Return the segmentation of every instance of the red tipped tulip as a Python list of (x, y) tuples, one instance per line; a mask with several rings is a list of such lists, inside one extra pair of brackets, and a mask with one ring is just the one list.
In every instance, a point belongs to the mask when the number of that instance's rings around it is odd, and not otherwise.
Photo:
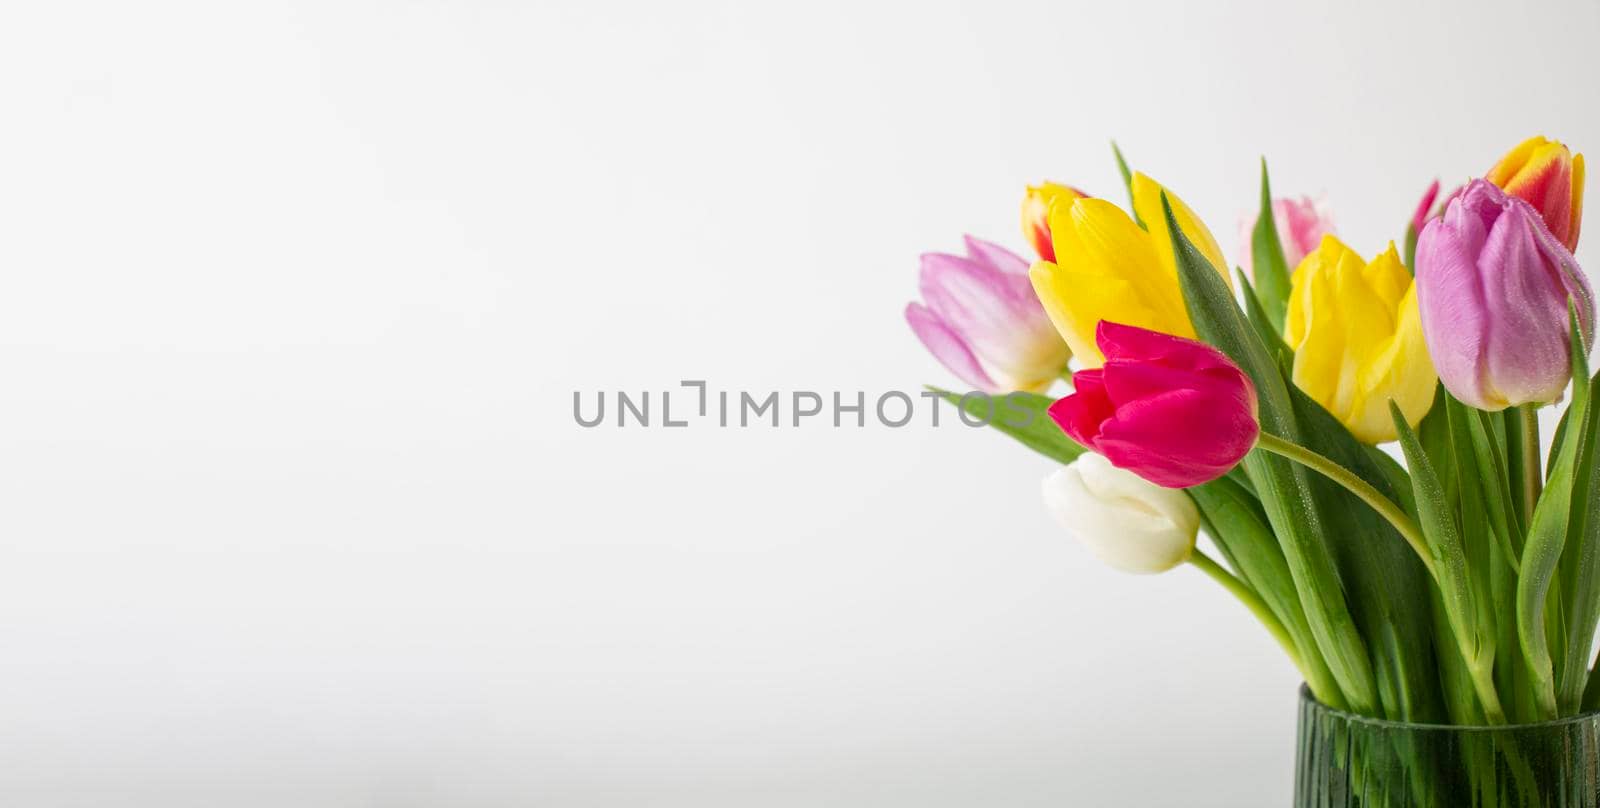
[(1075, 392), (1053, 404), (1048, 413), (1066, 434), (1119, 466), (1153, 483), (1173, 489), (1209, 482), (1233, 468), (1254, 446), (1259, 433), (1256, 392), (1248, 376), (1221, 352), (1200, 342), (1102, 320), (1095, 338), (1106, 359), (1103, 367), (1074, 373)]
[(1021, 219), (1024, 235), (1042, 260), (1052, 262), (1056, 260), (1049, 224), (1050, 209), (1058, 203), (1068, 206), (1076, 199), (1087, 198), (1087, 194), (1072, 186), (1046, 181), (1037, 186), (1028, 186), (1021, 207)]
[(1537, 135), (1521, 143), (1505, 155), (1486, 175), (1487, 179), (1511, 195), (1526, 201), (1540, 214), (1553, 236), (1570, 250), (1574, 250), (1578, 242), (1582, 215), (1582, 202), (1585, 172), (1583, 155), (1574, 155), (1566, 145)]

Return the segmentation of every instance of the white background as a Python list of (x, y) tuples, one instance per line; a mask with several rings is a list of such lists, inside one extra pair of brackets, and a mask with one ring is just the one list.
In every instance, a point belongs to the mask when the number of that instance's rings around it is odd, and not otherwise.
[(920, 251), (957, 249), (963, 231), (1024, 247), (1015, 218), (1022, 185), (1049, 176), (1122, 201), (1108, 139), (1205, 216), (1232, 258), (1264, 153), (1282, 193), (1326, 193), (1348, 242), (1369, 256), (1401, 231), (1425, 183), (1477, 175), (1523, 136), (1542, 132), (1600, 154), (1600, 108), (1594, 104), (1600, 5), (1492, 3), (1163, 4), (691, 3), (11, 4), (0, 18), (0, 803), (9, 806), (1284, 806), (1290, 791), (1296, 675), (1245, 612), (1192, 568), (1140, 579), (1105, 570), (1049, 522), (1037, 494), (1048, 464), (998, 436), (966, 427), (717, 429), (578, 428), (572, 391), (659, 391), (696, 377), (721, 390), (906, 390), (951, 380), (902, 322)]

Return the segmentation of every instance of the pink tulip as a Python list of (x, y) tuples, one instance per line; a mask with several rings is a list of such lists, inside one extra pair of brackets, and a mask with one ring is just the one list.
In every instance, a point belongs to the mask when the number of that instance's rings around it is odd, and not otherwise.
[(1416, 255), (1416, 284), (1424, 337), (1442, 384), (1461, 401), (1479, 409), (1493, 411), (1522, 404), (1552, 402), (1560, 397), (1571, 373), (1568, 299), (1575, 305), (1587, 348), (1594, 340), (1595, 305), (1591, 287), (1571, 253), (1550, 231), (1538, 210), (1522, 199), (1510, 196), (1489, 181), (1474, 180), (1448, 204), (1442, 217), (1429, 221), (1419, 237)]
[(1001, 246), (966, 236), (967, 257), (931, 252), (921, 257), (920, 288), (925, 304), (909, 303), (905, 311), (906, 320), (923, 344), (947, 369), (977, 390), (995, 394), (1021, 390), (1039, 392), (1051, 385), (1064, 369), (1071, 354), (1039, 303), (1028, 276), (1029, 263)]
[[(1273, 201), (1273, 215), (1278, 237), (1285, 254), (1288, 267), (1291, 273), (1307, 255), (1316, 250), (1324, 236), (1334, 232), (1332, 217), (1325, 199), (1299, 198), (1278, 198)], [(1253, 233), (1258, 217), (1250, 216), (1240, 221), (1241, 253), (1244, 267), (1253, 277)]]
[(1223, 353), (1200, 342), (1102, 320), (1095, 338), (1107, 361), (1101, 368), (1079, 371), (1072, 376), (1076, 392), (1053, 403), (1048, 414), (1073, 439), (1107, 458), (1111, 463), (1162, 487), (1181, 488), (1208, 482), (1231, 470), (1254, 446), (1259, 433), (1256, 392), (1249, 378)]

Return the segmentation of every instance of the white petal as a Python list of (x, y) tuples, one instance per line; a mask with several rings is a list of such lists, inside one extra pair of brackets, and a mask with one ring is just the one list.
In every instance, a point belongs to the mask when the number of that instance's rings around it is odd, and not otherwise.
[(1044, 504), (1061, 526), (1079, 538), (1095, 556), (1115, 569), (1133, 573), (1160, 573), (1185, 561), (1193, 551), (1199, 520), (1195, 506), (1183, 492), (1159, 487), (1113, 465), (1097, 454), (1086, 453), (1073, 463), (1049, 475), (1043, 482)]

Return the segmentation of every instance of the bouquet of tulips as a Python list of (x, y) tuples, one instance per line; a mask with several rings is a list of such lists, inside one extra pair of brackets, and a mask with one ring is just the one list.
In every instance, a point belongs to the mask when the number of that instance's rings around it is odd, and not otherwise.
[[(1579, 237), (1584, 163), (1564, 145), (1536, 136), (1511, 150), (1483, 176), (1466, 182), (1439, 202), (1437, 181), (1423, 196), (1399, 250), (1392, 242), (1369, 260), (1334, 236), (1324, 208), (1307, 200), (1274, 200), (1263, 165), (1259, 214), (1246, 230), (1245, 271), (1230, 269), (1212, 233), (1176, 195), (1118, 158), (1132, 210), (1054, 182), (1027, 189), (1021, 218), (1037, 262), (969, 236), (965, 255), (929, 254), (922, 257), (920, 302), (905, 313), (916, 335), (973, 393), (938, 392), (965, 408), (981, 407), (980, 394), (1000, 395), (1037, 419), (996, 419), (990, 424), (1063, 465), (1043, 481), (1046, 507), (1108, 565), (1130, 572), (1155, 574), (1189, 562), (1237, 597), (1283, 647), (1320, 703), (1355, 714), (1415, 723), (1473, 725), (1540, 722), (1600, 708), (1600, 669), (1589, 664), (1600, 611), (1600, 408), (1587, 360), (1596, 328), (1594, 293), (1572, 254)], [(1541, 436), (1539, 410), (1563, 405), (1552, 432)], [(1202, 527), (1215, 547), (1215, 558), (1195, 548)], [(1072, 388), (1064, 397), (1045, 394), (1063, 380)]]

